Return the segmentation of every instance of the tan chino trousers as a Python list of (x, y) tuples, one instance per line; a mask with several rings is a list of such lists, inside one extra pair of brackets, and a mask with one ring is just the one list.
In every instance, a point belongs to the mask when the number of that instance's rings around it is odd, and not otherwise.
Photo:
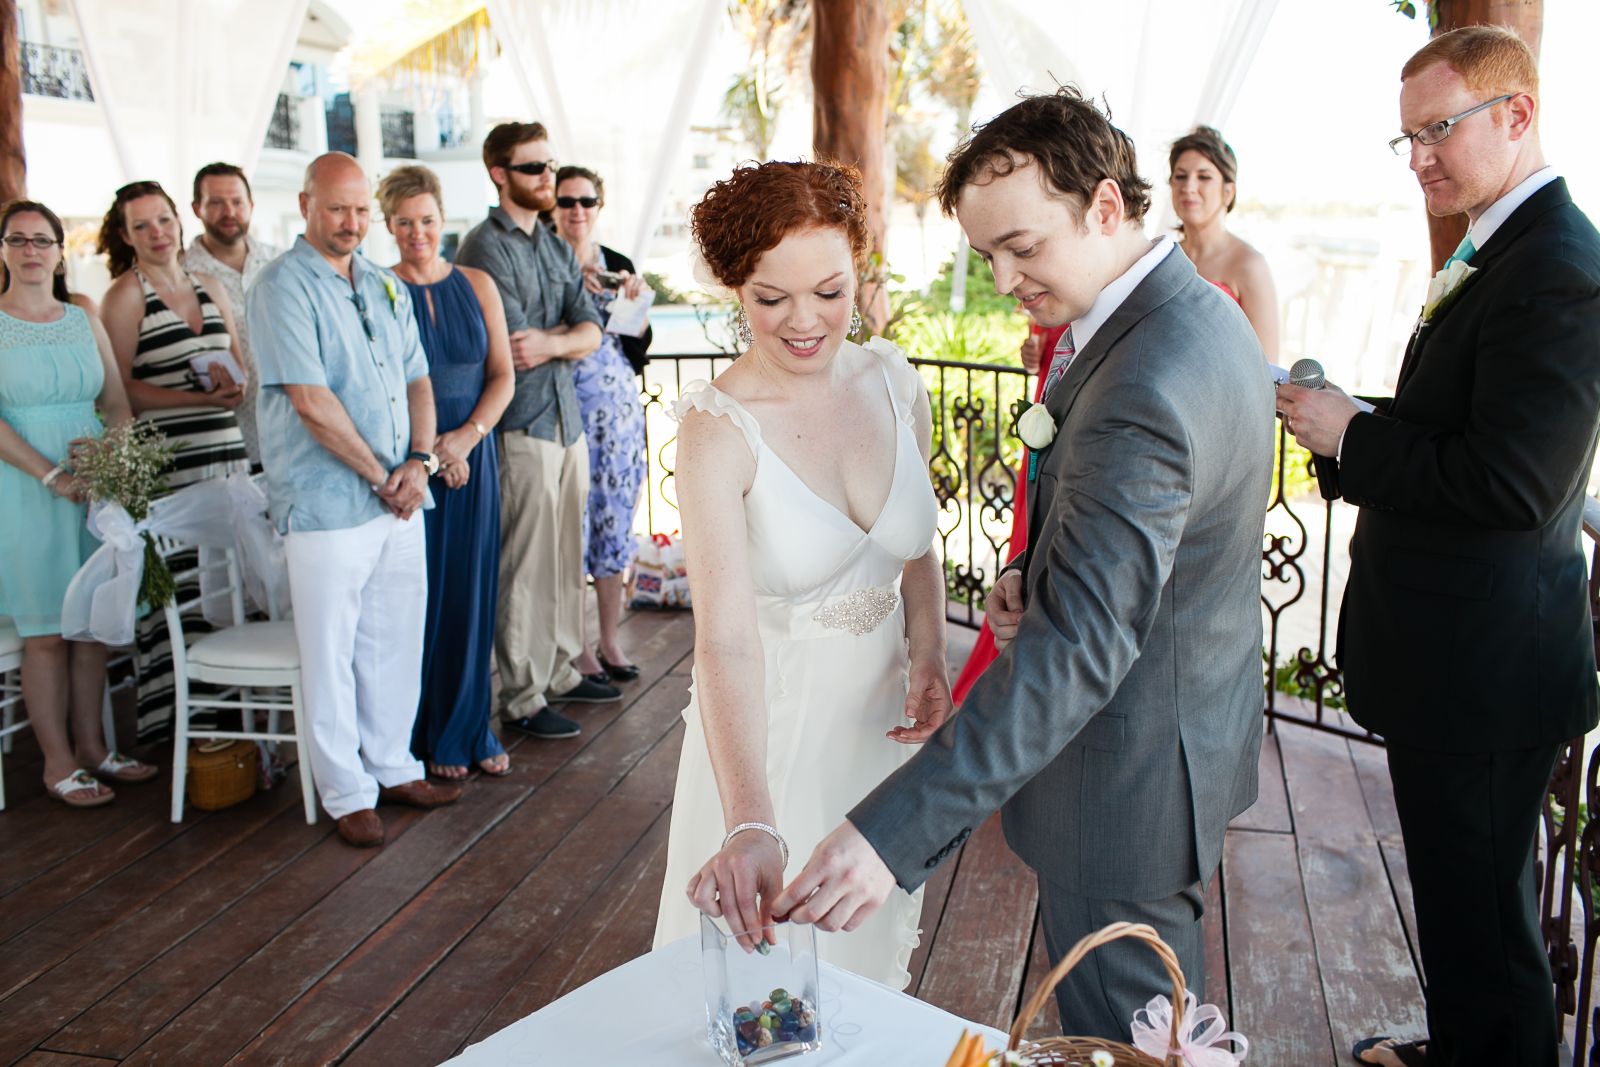
[(572, 663), (582, 651), (584, 597), (583, 520), (590, 479), (588, 449), (584, 438), (567, 447), (519, 432), (505, 432), (500, 439), (501, 529), (500, 580), (495, 649), (500, 685), (498, 708), (502, 720), (514, 720), (537, 713), (554, 696), (575, 688), (583, 679)]

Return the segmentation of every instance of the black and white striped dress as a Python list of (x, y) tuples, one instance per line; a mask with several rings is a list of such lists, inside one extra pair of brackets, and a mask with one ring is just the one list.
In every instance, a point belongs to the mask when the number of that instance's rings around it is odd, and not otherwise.
[[(190, 277), (203, 316), (200, 332), (195, 332), (183, 317), (168, 307), (143, 275), (137, 271), (145, 305), (131, 371), (134, 380), (169, 389), (195, 392), (197, 400), (205, 399), (192, 374), (191, 359), (205, 352), (230, 350), (231, 340), (221, 312), (200, 282)], [(168, 491), (249, 469), (249, 462), (235, 413), (221, 406), (198, 403), (188, 407), (151, 409), (139, 418), (158, 427), (178, 450), (167, 475)], [(174, 697), (170, 646), (163, 614), (153, 611), (140, 620), (137, 636), (138, 732), (141, 741), (170, 734)], [(184, 614), (184, 628), (191, 638), (211, 630), (197, 608)], [(197, 553), (188, 550), (170, 560), (175, 573), (194, 566)], [(179, 585), (178, 600), (193, 598), (197, 591), (192, 579)]]

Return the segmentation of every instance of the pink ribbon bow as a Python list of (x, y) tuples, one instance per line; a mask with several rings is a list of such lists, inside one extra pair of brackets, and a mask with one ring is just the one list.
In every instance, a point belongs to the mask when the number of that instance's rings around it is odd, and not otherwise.
[[(1237, 1067), (1248, 1055), (1248, 1041), (1243, 1035), (1227, 1030), (1225, 1018), (1215, 1005), (1198, 1005), (1194, 994), (1185, 992), (1178, 1047), (1169, 1049), (1172, 1020), (1172, 1006), (1167, 997), (1158, 995), (1134, 1016), (1132, 1024), (1132, 1044), (1140, 1051), (1162, 1062), (1173, 1052), (1178, 1053), (1186, 1067)], [(1237, 1052), (1222, 1046), (1228, 1044), (1237, 1045)]]

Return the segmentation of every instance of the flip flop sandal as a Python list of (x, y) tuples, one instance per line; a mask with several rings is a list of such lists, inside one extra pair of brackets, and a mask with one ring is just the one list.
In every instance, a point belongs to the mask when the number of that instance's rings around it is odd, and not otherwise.
[(508, 755), (503, 769), (497, 770), (492, 769), (487, 765), (499, 757), (492, 757), (478, 762), (478, 768), (483, 774), (493, 777), (504, 777), (509, 776), (512, 772), (512, 767)]
[(80, 769), (53, 785), (47, 786), (47, 794), (70, 807), (85, 808), (97, 807), (111, 802), (115, 797), (114, 792), (103, 786), (90, 772)]
[(1426, 1041), (1411, 1041), (1403, 1042), (1390, 1036), (1378, 1036), (1364, 1039), (1356, 1043), (1352, 1049), (1352, 1054), (1358, 1064), (1372, 1063), (1361, 1056), (1363, 1052), (1382, 1049), (1391, 1052), (1401, 1063), (1404, 1067), (1427, 1067)]
[(109, 778), (120, 783), (138, 783), (154, 778), (159, 772), (157, 767), (123, 755), (113, 750), (98, 766), (94, 773), (104, 778)]

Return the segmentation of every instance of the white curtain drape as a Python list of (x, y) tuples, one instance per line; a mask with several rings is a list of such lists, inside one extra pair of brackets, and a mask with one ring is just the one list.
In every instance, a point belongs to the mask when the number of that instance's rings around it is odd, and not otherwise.
[(531, 119), (543, 122), (550, 132), (552, 152), (560, 162), (584, 165), (599, 173), (608, 187), (600, 240), (637, 260), (648, 254), (668, 183), (684, 150), (690, 106), (710, 65), (707, 60), (727, 22), (721, 0), (488, 0), (491, 26), (519, 81)]
[(309, 0), (74, 0), (73, 8), (94, 94), (105, 118), (124, 180), (159, 179), (180, 205), (186, 203), (193, 173), (208, 162), (225, 161), (253, 170)]
[(1113, 122), (1135, 140), (1143, 176), (1155, 185), (1151, 224), (1170, 217), (1165, 185), (1167, 145), (1199, 122), (1223, 129), (1279, 0), (1129, 0), (1111, 5), (1100, 0), (1056, 0), (1045, 6), (1029, 0), (963, 0), (984, 73), (1006, 103), (1018, 89), (1049, 91), (1058, 83), (1073, 84), (1110, 107)]

